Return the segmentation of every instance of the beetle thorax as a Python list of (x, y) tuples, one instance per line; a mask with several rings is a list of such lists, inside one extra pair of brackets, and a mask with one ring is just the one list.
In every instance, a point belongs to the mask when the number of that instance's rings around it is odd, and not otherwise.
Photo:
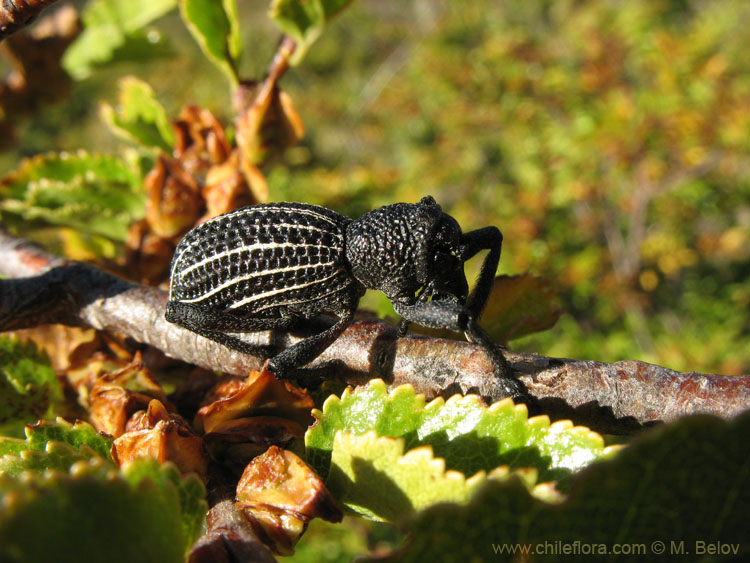
[(443, 214), (435, 203), (436, 210), (417, 204), (394, 204), (371, 211), (349, 225), (346, 232), (346, 254), (353, 276), (361, 283), (368, 288), (382, 291), (392, 300), (408, 295), (412, 295), (429, 281), (424, 267), (420, 267), (427, 253), (435, 223), (435, 212)]

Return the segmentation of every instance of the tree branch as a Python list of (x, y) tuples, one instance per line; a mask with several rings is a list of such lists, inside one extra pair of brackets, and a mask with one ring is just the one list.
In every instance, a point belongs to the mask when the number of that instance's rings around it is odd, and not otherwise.
[[(12, 279), (0, 280), (0, 330), (5, 331), (52, 323), (90, 326), (99, 330), (120, 333), (159, 349), (170, 356), (214, 371), (242, 375), (261, 366), (263, 359), (241, 354), (165, 321), (166, 292), (131, 283), (86, 264), (62, 260), (27, 242), (0, 232), (0, 273)], [(728, 376), (678, 372), (637, 361), (608, 363), (552, 358), (509, 351), (506, 356), (519, 379), (525, 384), (536, 404), (530, 406), (532, 413), (544, 412), (554, 419), (568, 418), (602, 432), (625, 433), (657, 421), (669, 421), (685, 415), (699, 412), (731, 417), (750, 407), (750, 376)], [(493, 372), (491, 361), (480, 347), (469, 343), (410, 335), (397, 339), (395, 327), (378, 320), (358, 320), (328, 349), (305, 369), (298, 370), (294, 377), (304, 384), (324, 378), (340, 378), (355, 386), (378, 376), (392, 385), (408, 383), (429, 398), (457, 393), (477, 393), (490, 402), (504, 397)], [(281, 349), (320, 329), (321, 320), (303, 330), (291, 332), (260, 332), (241, 335), (250, 343)]]
[(0, 3), (0, 41), (34, 22), (42, 11), (57, 2), (59, 0), (11, 0)]

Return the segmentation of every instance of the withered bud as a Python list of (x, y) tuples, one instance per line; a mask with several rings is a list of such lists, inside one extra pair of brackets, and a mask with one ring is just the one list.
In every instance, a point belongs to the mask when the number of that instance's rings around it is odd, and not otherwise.
[(122, 273), (131, 280), (147, 285), (157, 285), (167, 278), (172, 255), (176, 246), (171, 240), (165, 239), (151, 232), (148, 222), (144, 219), (131, 224), (126, 240), (125, 251), (125, 266)]
[(147, 195), (146, 210), (146, 219), (152, 231), (159, 236), (164, 238), (177, 237), (193, 226), (201, 215), (203, 207), (203, 203), (196, 180), (182, 165), (179, 161), (160, 154), (154, 167), (147, 175), (144, 182)]
[(211, 402), (200, 408), (195, 418), (195, 427), (207, 433), (213, 431), (229, 420), (251, 416), (269, 415), (288, 419), (296, 422), (303, 427), (309, 426), (313, 421), (311, 410), (314, 406), (311, 397), (304, 391), (283, 380), (276, 379), (270, 372), (265, 371), (252, 371), (244, 382), (231, 379), (219, 387), (224, 389), (223, 394), (211, 393), (208, 398)]
[(161, 386), (155, 379), (152, 373), (144, 364), (141, 353), (138, 350), (134, 355), (132, 361), (127, 365), (116, 371), (106, 374), (100, 377), (98, 383), (114, 385), (122, 387), (128, 390), (145, 393), (166, 403), (166, 395)]
[(114, 440), (111, 452), (113, 460), (120, 465), (141, 457), (152, 457), (161, 463), (172, 461), (184, 475), (193, 471), (203, 478), (206, 474), (208, 461), (202, 438), (196, 436), (186, 421), (177, 414), (169, 413), (164, 405), (154, 398), (148, 405), (147, 411), (136, 412), (126, 426), (129, 430)]
[(126, 424), (131, 415), (137, 411), (145, 408), (153, 398), (144, 394), (126, 390), (121, 387), (111, 385), (95, 384), (90, 393), (90, 416), (91, 422), (98, 431), (106, 433), (114, 437), (120, 437), (126, 430)]
[[(148, 404), (146, 410), (139, 410), (132, 415), (127, 422), (125, 430), (128, 432), (153, 429), (159, 422), (170, 419), (170, 415), (167, 409), (163, 403), (156, 399), (152, 399)], [(179, 416), (175, 414), (175, 417)]]
[(317, 474), (292, 452), (272, 446), (266, 453), (255, 458), (246, 468), (238, 484), (236, 492), (236, 506), (251, 523), (257, 534), (278, 554), (289, 555), (312, 518), (319, 517), (331, 522), (340, 522), (344, 515)]
[(164, 391), (143, 363), (140, 353), (137, 352), (132, 362), (124, 367), (112, 373), (106, 373), (97, 378), (90, 392), (90, 410), (91, 422), (98, 430), (117, 437), (125, 433), (127, 420), (137, 411), (146, 408), (153, 397), (164, 403), (168, 404)]
[(202, 194), (206, 203), (207, 211), (203, 219), (206, 220), (231, 210), (262, 202), (254, 197), (244, 175), (240, 169), (239, 162), (239, 153), (235, 149), (225, 162), (213, 166), (208, 170)]
[(304, 125), (292, 102), (291, 98), (284, 92), (269, 78), (258, 87), (256, 96), (252, 104), (243, 112), (239, 116), (237, 123), (237, 143), (242, 153), (242, 158), (256, 165), (267, 161), (272, 154), (282, 152), (285, 148), (297, 144), (304, 135)]
[(195, 105), (189, 105), (182, 108), (177, 120), (173, 121), (172, 125), (176, 140), (174, 154), (188, 171), (194, 174), (200, 173), (210, 166), (222, 163), (228, 158), (231, 148), (227, 140), (223, 126), (209, 110)]

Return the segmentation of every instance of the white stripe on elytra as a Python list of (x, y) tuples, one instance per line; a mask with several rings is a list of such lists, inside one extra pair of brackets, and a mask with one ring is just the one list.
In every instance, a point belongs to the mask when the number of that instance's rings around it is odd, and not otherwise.
[[(185, 274), (204, 264), (228, 255), (241, 252), (248, 249), (257, 248), (266, 248), (296, 246), (317, 246), (315, 245), (299, 245), (280, 243), (257, 243), (246, 246), (242, 246), (223, 253), (212, 255), (180, 272), (180, 277), (184, 277)], [(342, 238), (341, 234), (336, 233), (310, 225), (300, 225), (294, 224), (282, 223), (274, 226), (283, 227), (287, 227), (295, 229), (303, 229), (327, 234), (340, 239)], [(172, 262), (175, 267), (182, 259), (183, 255), (194, 248), (197, 244), (188, 244), (183, 248), (178, 256)], [(174, 268), (170, 275), (174, 276)]]
[(297, 248), (301, 247), (310, 248), (330, 248), (314, 244), (284, 243), (278, 243), (272, 242), (270, 243), (255, 243), (250, 245), (237, 247), (220, 253), (214, 254), (203, 259), (178, 272), (177, 275), (181, 280), (190, 272), (212, 262), (220, 260), (225, 257), (227, 257), (247, 251), (248, 253), (256, 249), (265, 250), (279, 248)]
[(274, 290), (260, 294), (247, 297), (238, 302), (231, 305), (228, 309), (236, 309), (254, 301), (260, 300), (277, 294), (299, 289), (324, 282), (331, 279), (345, 270), (340, 266), (334, 273), (325, 278), (316, 280), (306, 283)]
[[(210, 296), (236, 284), (253, 278), (303, 269), (315, 268), (331, 266), (337, 263), (334, 261), (306, 266), (294, 266), (269, 270), (264, 270), (250, 273), (244, 276), (234, 278), (229, 280), (196, 298), (188, 299), (179, 299), (180, 302), (187, 303), (192, 303), (202, 301)], [(298, 287), (304, 287), (311, 284), (307, 284), (302, 286), (295, 286), (281, 289), (277, 291), (284, 291), (294, 289)], [(317, 281), (324, 281), (334, 276), (330, 276), (323, 280), (319, 280), (311, 283), (317, 283)], [(340, 267), (336, 272), (341, 271)], [(234, 305), (228, 308), (234, 308)], [(267, 294), (260, 294), (262, 296)]]
[(324, 294), (315, 297), (311, 299), (298, 299), (269, 304), (254, 310), (253, 313), (256, 313), (270, 308), (293, 304), (297, 304), (310, 302), (314, 301), (319, 300), (327, 296), (340, 291), (351, 284), (351, 280), (347, 279), (344, 284), (336, 287), (330, 291)]

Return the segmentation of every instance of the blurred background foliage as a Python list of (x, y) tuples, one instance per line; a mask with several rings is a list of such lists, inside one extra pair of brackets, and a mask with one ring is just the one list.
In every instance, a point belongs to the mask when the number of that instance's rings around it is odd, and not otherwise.
[[(286, 74), (282, 82), (306, 126), (303, 142), (264, 167), (271, 199), (309, 201), (355, 216), (377, 206), (432, 195), (467, 229), (497, 224), (505, 235), (501, 274), (531, 273), (551, 280), (565, 313), (553, 329), (512, 342), (513, 349), (602, 361), (641, 359), (679, 370), (734, 374), (750, 372), (750, 41), (750, 5), (744, 0), (559, 0), (555, 1), (359, 0), (341, 14), (314, 45), (304, 61)], [(18, 124), (16, 146), (0, 155), (0, 174), (15, 169), (21, 157), (54, 150), (122, 151), (123, 145), (103, 126), (96, 112), (99, 101), (116, 102), (118, 78), (133, 73), (151, 85), (171, 118), (188, 102), (207, 107), (227, 124), (233, 117), (225, 76), (204, 57), (177, 15), (173, 12), (118, 49), (114, 63), (94, 69), (89, 77), (74, 83), (70, 97)], [(246, 55), (239, 75), (261, 78), (279, 40), (279, 31), (267, 17), (267, 2), (238, 2)], [(384, 296), (372, 294), (362, 304), (382, 314), (393, 314)], [(473, 277), (480, 266), (477, 259), (466, 268)]]

